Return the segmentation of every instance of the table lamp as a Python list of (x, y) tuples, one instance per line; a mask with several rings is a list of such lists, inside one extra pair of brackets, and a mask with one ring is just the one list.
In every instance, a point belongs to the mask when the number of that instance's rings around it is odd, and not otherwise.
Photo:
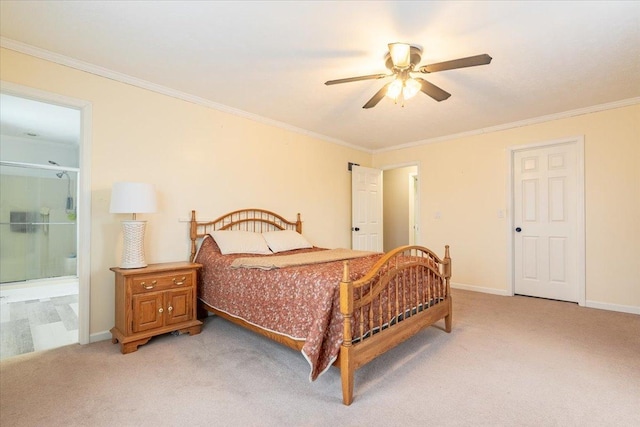
[(128, 269), (141, 268), (147, 266), (144, 255), (144, 236), (146, 221), (136, 220), (136, 213), (151, 213), (155, 212), (157, 207), (155, 190), (152, 184), (132, 182), (118, 182), (113, 184), (111, 196), (110, 213), (123, 214), (121, 213), (132, 214), (132, 220), (123, 220), (122, 225), (124, 238), (122, 260), (119, 268)]

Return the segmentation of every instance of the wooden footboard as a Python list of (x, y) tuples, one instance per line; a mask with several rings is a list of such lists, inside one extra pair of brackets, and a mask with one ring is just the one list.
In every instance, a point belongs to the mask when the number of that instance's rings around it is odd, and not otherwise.
[(337, 363), (341, 370), (344, 405), (350, 405), (353, 399), (354, 371), (363, 365), (439, 320), (444, 318), (446, 331), (451, 332), (452, 304), (450, 290), (451, 262), (448, 245), (445, 249), (445, 256), (442, 260), (429, 249), (418, 246), (404, 246), (391, 251), (378, 261), (366, 276), (356, 281), (350, 281), (349, 262), (345, 260), (343, 278), (340, 285), (340, 310), (344, 317), (344, 337)]

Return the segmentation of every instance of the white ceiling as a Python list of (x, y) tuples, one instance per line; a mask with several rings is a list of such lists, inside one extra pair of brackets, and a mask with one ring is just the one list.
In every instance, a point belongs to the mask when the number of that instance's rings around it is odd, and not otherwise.
[[(375, 151), (516, 124), (550, 116), (577, 113), (593, 107), (624, 102), (638, 102), (640, 95), (640, 1), (558, 1), (336, 2), (325, 2), (104, 1), (79, 2), (63, 1), (4, 1), (0, 2), (0, 29), (4, 47), (24, 44), (58, 54), (112, 77), (137, 82), (190, 100), (334, 141)], [(484, 53), (494, 57), (490, 65), (434, 73), (422, 76), (453, 95), (439, 103), (420, 93), (403, 107), (386, 98), (374, 108), (366, 110), (361, 107), (388, 81), (370, 80), (325, 87), (325, 80), (387, 72), (383, 64), (388, 42), (402, 41), (423, 47), (422, 65)]]
[(72, 145), (78, 145), (80, 136), (81, 122), (80, 111), (51, 104), (18, 97), (2, 93), (0, 97), (0, 134), (34, 140), (41, 140)]

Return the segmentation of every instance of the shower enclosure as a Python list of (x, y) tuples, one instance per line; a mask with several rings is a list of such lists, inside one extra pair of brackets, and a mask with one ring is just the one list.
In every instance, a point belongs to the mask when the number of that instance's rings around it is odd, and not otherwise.
[(0, 284), (66, 276), (77, 276), (77, 207), (78, 169), (61, 166), (54, 161), (50, 161), (46, 164), (33, 164), (2, 161), (0, 165)]

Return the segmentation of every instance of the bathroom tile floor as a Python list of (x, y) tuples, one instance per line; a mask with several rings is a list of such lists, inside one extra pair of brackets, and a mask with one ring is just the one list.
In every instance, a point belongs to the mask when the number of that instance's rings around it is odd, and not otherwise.
[(78, 283), (76, 277), (65, 280), (57, 280), (53, 282), (45, 282), (41, 285), (16, 288), (12, 286), (7, 289), (0, 289), (0, 360), (16, 355), (58, 347), (78, 342)]

